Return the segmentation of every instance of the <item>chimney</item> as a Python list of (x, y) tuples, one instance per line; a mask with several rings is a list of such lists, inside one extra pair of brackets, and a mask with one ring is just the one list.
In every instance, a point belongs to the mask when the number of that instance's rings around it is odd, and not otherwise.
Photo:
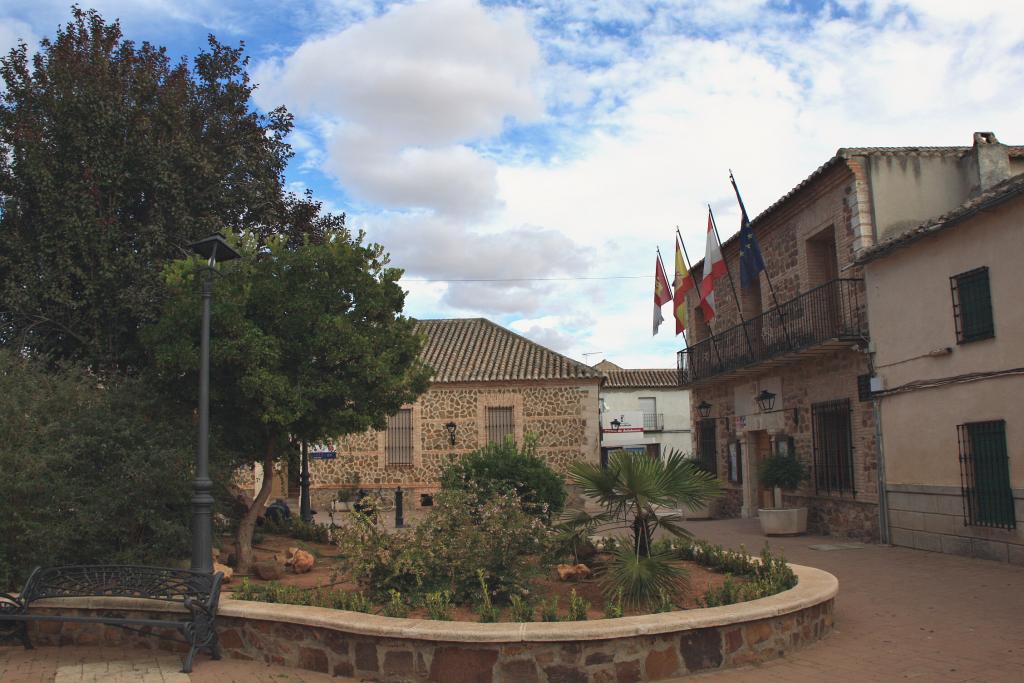
[(972, 158), (975, 164), (979, 183), (975, 194), (980, 194), (1002, 181), (1010, 178), (1010, 170), (1008, 148), (997, 140), (993, 132), (975, 132), (973, 138)]

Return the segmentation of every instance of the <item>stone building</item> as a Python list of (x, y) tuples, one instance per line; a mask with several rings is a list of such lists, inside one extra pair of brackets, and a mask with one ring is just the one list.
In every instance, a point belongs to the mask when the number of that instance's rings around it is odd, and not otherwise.
[(353, 473), (363, 489), (394, 489), (399, 486), (409, 493), (414, 505), (437, 489), (440, 470), (447, 457), (464, 455), (492, 441), (500, 441), (511, 435), (520, 445), (527, 434), (537, 437), (537, 451), (556, 471), (564, 472), (572, 461), (599, 462), (598, 392), (602, 377), (599, 371), (561, 355), (485, 319), (420, 320), (416, 329), (427, 338), (421, 359), (435, 371), (428, 392), (390, 418), (388, 429), (341, 437), (333, 445), (333, 459), (316, 459), (310, 463), (311, 493), (315, 506), (322, 506), (342, 487), (351, 486)]
[[(608, 451), (617, 449), (640, 450), (658, 458), (665, 449), (670, 448), (689, 454), (692, 450), (689, 393), (680, 383), (676, 369), (624, 369), (604, 359), (593, 367), (603, 372), (605, 379), (600, 391), (601, 431), (601, 452), (602, 462), (606, 461)], [(642, 431), (619, 432), (612, 427), (612, 420), (627, 414), (640, 414)]]
[[(874, 397), (880, 408), (890, 539), (892, 544), (1024, 564), (1024, 376), (1024, 283), (1021, 275), (1024, 262), (1024, 174), (1006, 178), (992, 173), (976, 194), (949, 213), (904, 232), (898, 232), (861, 253), (857, 261), (866, 279), (868, 318), (874, 350)], [(995, 166), (1009, 173), (1012, 148), (990, 145), (989, 152), (1003, 157)]]
[[(759, 486), (756, 475), (758, 461), (771, 451), (792, 450), (808, 464), (812, 476), (797, 493), (785, 496), (788, 504), (808, 506), (810, 530), (872, 541), (881, 538), (878, 426), (870, 390), (871, 349), (863, 268), (856, 255), (897, 234), (956, 208), (981, 187), (1024, 162), (1020, 148), (1002, 148), (991, 134), (976, 134), (974, 147), (840, 148), (835, 155), (752, 221), (779, 304), (772, 298), (764, 272), (754, 286), (740, 290), (738, 237), (725, 241), (722, 252), (741, 299), (737, 301), (726, 277), (714, 283), (718, 313), (708, 325), (698, 307), (695, 292), (688, 298), (690, 346), (677, 354), (681, 376), (690, 390), (698, 454), (716, 463), (727, 490), (715, 512), (720, 516), (756, 516), (758, 507), (770, 503), (770, 492)], [(692, 270), (699, 278), (703, 263), (696, 263)]]

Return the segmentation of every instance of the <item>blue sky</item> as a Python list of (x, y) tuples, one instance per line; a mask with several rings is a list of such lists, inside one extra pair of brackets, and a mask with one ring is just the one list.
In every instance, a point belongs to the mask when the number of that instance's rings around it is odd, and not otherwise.
[[(679, 225), (692, 256), (703, 255), (706, 204), (713, 205), (724, 240), (739, 228), (727, 170), (734, 169), (751, 216), (769, 205), (844, 145), (969, 145), (973, 130), (994, 130), (1003, 142), (1024, 144), (1024, 3), (998, 2), (858, 0), (669, 0), (646, 4), (627, 0), (486, 2), (467, 0), (291, 2), (180, 0), (94, 2), (107, 19), (120, 18), (127, 37), (165, 45), (175, 55), (193, 55), (211, 32), (226, 43), (246, 42), (260, 109), (283, 104), (297, 116), (288, 181), (295, 191), (307, 189), (391, 251), (395, 264), (407, 269), (408, 312), (419, 317), (486, 316), (571, 356), (595, 362), (603, 357), (630, 367), (671, 367), (682, 340), (673, 336), (671, 320), (651, 337), (652, 261), (659, 245), (670, 267), (674, 226)], [(70, 13), (65, 2), (7, 0), (0, 7), (0, 50), (52, 34)]]

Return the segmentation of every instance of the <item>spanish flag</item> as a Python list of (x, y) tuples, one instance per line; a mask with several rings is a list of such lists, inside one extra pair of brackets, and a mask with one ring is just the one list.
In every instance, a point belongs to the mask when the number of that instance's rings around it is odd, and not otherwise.
[(685, 333), (687, 324), (687, 315), (685, 299), (687, 293), (694, 288), (693, 278), (688, 276), (688, 271), (685, 265), (678, 236), (675, 247), (675, 263), (673, 308), (676, 325), (676, 335)]
[(672, 290), (669, 284), (667, 275), (659, 252), (656, 258), (656, 269), (655, 276), (653, 334), (656, 335), (661, 324), (664, 320), (661, 311), (662, 306), (672, 300)]

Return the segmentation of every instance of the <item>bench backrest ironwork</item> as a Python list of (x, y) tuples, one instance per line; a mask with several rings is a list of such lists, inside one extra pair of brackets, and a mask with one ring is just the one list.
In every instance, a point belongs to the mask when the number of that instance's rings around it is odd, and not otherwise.
[(19, 597), (27, 604), (33, 601), (46, 598), (90, 597), (126, 597), (145, 598), (187, 604), (191, 602), (199, 603), (210, 609), (216, 610), (223, 576), (219, 571), (212, 574), (181, 569), (126, 565), (78, 565), (74, 566), (39, 567), (33, 571)]

